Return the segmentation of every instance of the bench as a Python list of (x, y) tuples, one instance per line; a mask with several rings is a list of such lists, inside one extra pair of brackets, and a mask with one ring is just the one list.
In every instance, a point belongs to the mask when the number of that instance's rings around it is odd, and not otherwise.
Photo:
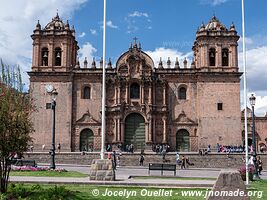
[(35, 160), (27, 160), (17, 159), (14, 165), (17, 166), (27, 166), (36, 167), (37, 166)]
[(149, 163), (149, 176), (150, 174), (150, 170), (159, 170), (161, 171), (161, 175), (163, 175), (163, 171), (172, 171), (174, 172), (174, 176), (176, 176), (176, 164), (172, 164), (158, 163)]

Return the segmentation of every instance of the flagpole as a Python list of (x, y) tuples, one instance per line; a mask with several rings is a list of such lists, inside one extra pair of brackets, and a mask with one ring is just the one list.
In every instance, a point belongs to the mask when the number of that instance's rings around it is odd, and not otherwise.
[(102, 71), (103, 69), (102, 78), (102, 118), (101, 135), (101, 159), (104, 159), (105, 149), (105, 114), (106, 114), (105, 103), (106, 97), (105, 99), (106, 94), (105, 75), (105, 71), (106, 49), (106, 0), (104, 0), (103, 23), (103, 62)]
[(244, 102), (245, 108), (244, 112), (245, 122), (245, 153), (246, 171), (246, 185), (249, 185), (248, 165), (248, 138), (247, 121), (247, 82), (246, 77), (247, 73), (246, 68), (246, 51), (245, 34), (245, 23), (244, 4), (244, 0), (242, 0), (242, 34), (243, 52), (243, 62), (244, 80), (244, 95), (243, 93), (244, 98)]

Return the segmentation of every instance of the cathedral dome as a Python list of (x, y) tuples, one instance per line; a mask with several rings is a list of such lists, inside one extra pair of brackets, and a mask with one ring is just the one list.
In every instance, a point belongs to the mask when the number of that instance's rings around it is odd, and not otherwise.
[(48, 23), (45, 27), (45, 30), (55, 30), (53, 29), (58, 30), (64, 30), (65, 26), (65, 25), (61, 19), (60, 18), (58, 14), (57, 12), (57, 14), (53, 19), (52, 17), (52, 21)]
[(205, 27), (205, 30), (210, 31), (216, 31), (227, 30), (225, 26), (226, 25), (224, 25), (217, 19), (215, 15), (212, 17), (212, 18)]

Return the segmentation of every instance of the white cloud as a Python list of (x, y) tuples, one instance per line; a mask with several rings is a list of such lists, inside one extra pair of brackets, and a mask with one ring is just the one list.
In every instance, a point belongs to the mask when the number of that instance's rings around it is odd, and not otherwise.
[(3, 61), (11, 65), (20, 64), (23, 74), (23, 80), (27, 85), (29, 82), (28, 77), (25, 71), (30, 71), (31, 62), (32, 54), (32, 41), (30, 35), (32, 34), (38, 19), (40, 20), (40, 24), (44, 27), (47, 23), (51, 21), (51, 18), (55, 16), (58, 8), (59, 15), (66, 21), (66, 19), (70, 19), (74, 11), (78, 9), (78, 8), (88, 0), (65, 0), (63, 4), (62, 1), (48, 0), (44, 1), (26, 0), (10, 0), (8, 1), (1, 1), (0, 14), (0, 57), (3, 58)]
[[(267, 81), (267, 56), (266, 58), (267, 52), (267, 46), (260, 46), (262, 47), (258, 47), (252, 48), (246, 51), (246, 56), (247, 66), (246, 64), (247, 72), (247, 86), (249, 93), (255, 93), (257, 97), (256, 105), (255, 106), (255, 112), (258, 116), (262, 116), (266, 113), (267, 109), (267, 87), (266, 89)], [(243, 68), (243, 54), (241, 51), (239, 54), (239, 65), (240, 71), (244, 71)], [(250, 43), (256, 43), (253, 39)], [(243, 82), (244, 76), (243, 74), (242, 81)], [(243, 87), (243, 83), (242, 83), (241, 87)], [(242, 100), (241, 98), (242, 102), (243, 104), (243, 98)], [(241, 92), (241, 96), (243, 95)]]
[(174, 49), (170, 49), (162, 47), (158, 47), (160, 48), (157, 48), (153, 51), (146, 51), (147, 54), (153, 59), (155, 67), (157, 68), (161, 57), (162, 58), (163, 66), (163, 67), (167, 67), (166, 61), (167, 63), (168, 58), (170, 58), (171, 62), (171, 67), (174, 67), (176, 59), (177, 57), (181, 68), (183, 68), (183, 64), (184, 58), (186, 58), (188, 62), (187, 67), (189, 68), (191, 65), (192, 57), (193, 53), (192, 52), (184, 53), (178, 51)]
[(114, 25), (112, 21), (110, 20), (106, 22), (106, 25), (109, 27), (114, 29), (118, 29), (118, 26)]
[(87, 33), (83, 32), (77, 37), (83, 38), (86, 34)]
[(141, 12), (137, 11), (133, 11), (135, 12), (129, 14), (128, 16), (131, 17), (144, 17), (148, 18), (150, 16), (146, 13)]
[(97, 35), (97, 31), (94, 29), (90, 29), (91, 34), (93, 35)]
[(216, 6), (227, 2), (229, 0), (200, 0), (200, 3), (203, 4), (209, 4), (213, 6)]
[(90, 67), (93, 60), (94, 54), (95, 53), (97, 52), (97, 49), (93, 47), (94, 46), (90, 43), (88, 42), (84, 44), (83, 44), (79, 51), (79, 58), (80, 66), (83, 67), (83, 63), (86, 56), (88, 63), (88, 67)]

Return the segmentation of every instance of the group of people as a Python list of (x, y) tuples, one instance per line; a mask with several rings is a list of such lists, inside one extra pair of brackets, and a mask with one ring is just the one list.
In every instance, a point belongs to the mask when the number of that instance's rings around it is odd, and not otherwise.
[[(261, 156), (257, 156), (256, 159), (256, 164), (258, 167), (258, 173), (260, 176), (263, 169), (263, 162), (261, 158), (259, 157)], [(251, 156), (248, 163), (252, 165), (255, 165), (253, 158), (253, 156)]]
[(152, 151), (157, 153), (158, 154), (162, 154), (163, 151), (169, 152), (170, 146), (167, 144), (155, 144), (157, 145), (152, 145)]

